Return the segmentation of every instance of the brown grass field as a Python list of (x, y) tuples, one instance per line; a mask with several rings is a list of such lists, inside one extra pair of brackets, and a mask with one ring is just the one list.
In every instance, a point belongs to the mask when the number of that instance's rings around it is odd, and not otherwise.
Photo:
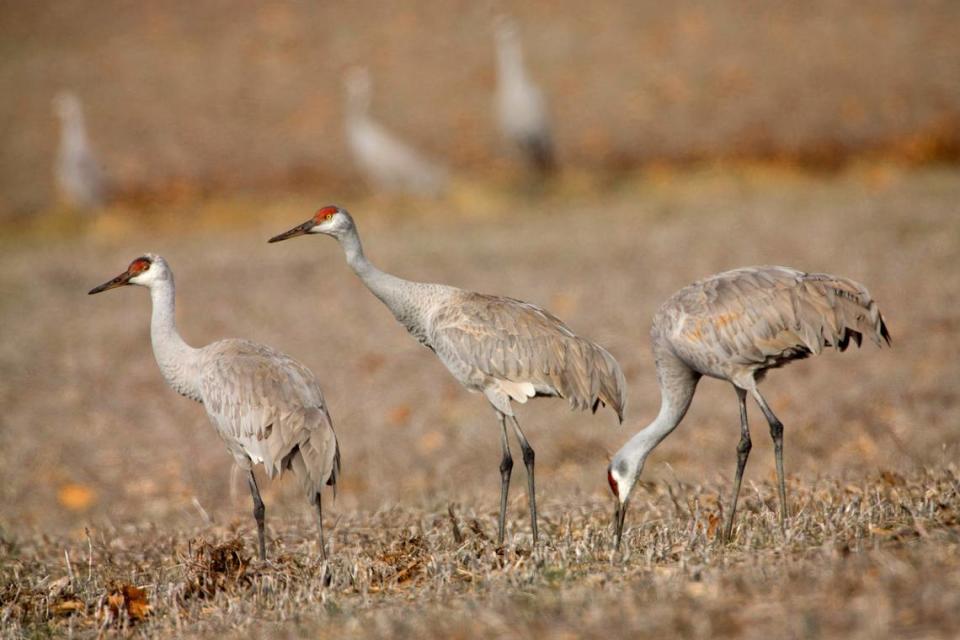
[[(910, 169), (870, 163), (827, 176), (749, 166), (676, 172), (661, 167), (598, 184), (574, 174), (536, 194), (516, 188), (483, 189), (464, 185), (442, 203), (362, 199), (350, 203), (371, 258), (387, 271), (535, 301), (608, 348), (622, 363), (630, 389), (627, 421), (619, 428), (612, 413), (574, 414), (560, 401), (534, 401), (518, 414), (536, 451), (543, 542), (531, 550), (522, 467), (515, 470), (505, 548), (494, 545), (499, 453), (496, 421), (482, 398), (462, 391), (430, 352), (417, 346), (347, 268), (334, 241), (321, 237), (268, 246), (265, 238), (304, 220), (322, 199), (315, 194), (269, 199), (242, 196), (134, 210), (119, 205), (86, 220), (54, 213), (6, 226), (0, 243), (0, 434), (0, 637), (124, 635), (138, 637), (627, 637), (948, 638), (960, 636), (960, 338), (960, 174), (954, 166)], [(608, 456), (655, 414), (659, 401), (647, 334), (658, 302), (697, 277), (735, 266), (768, 263), (843, 274), (867, 284), (889, 321), (894, 347), (825, 354), (772, 373), (764, 394), (785, 424), (790, 519), (784, 536), (776, 526), (772, 448), (759, 412), (751, 406), (754, 445), (732, 544), (721, 545), (715, 535), (733, 476), (738, 428), (736, 398), (727, 384), (705, 380), (683, 425), (652, 454), (632, 502), (623, 558), (610, 552), (612, 503), (604, 474)], [(165, 254), (177, 274), (180, 331), (194, 345), (229, 336), (244, 336), (283, 349), (311, 367), (323, 384), (343, 450), (343, 480), (336, 501), (325, 500), (331, 560), (319, 563), (314, 519), (298, 488), (286, 479), (261, 484), (267, 508), (268, 562), (256, 562), (249, 495), (200, 407), (166, 389), (149, 349), (149, 297), (133, 287), (88, 298), (86, 290), (115, 275), (144, 250)]]

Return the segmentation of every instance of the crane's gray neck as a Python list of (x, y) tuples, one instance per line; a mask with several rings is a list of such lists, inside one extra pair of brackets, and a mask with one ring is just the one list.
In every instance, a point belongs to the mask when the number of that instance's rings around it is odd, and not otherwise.
[(634, 435), (615, 456), (615, 461), (625, 459), (636, 463), (636, 467), (640, 468), (651, 451), (679, 425), (690, 405), (699, 379), (698, 375), (685, 368), (673, 371), (659, 364), (658, 375), (661, 391), (661, 405), (657, 416), (649, 425)]
[(497, 51), (497, 59), (499, 76), (505, 84), (523, 84), (525, 81), (525, 70), (523, 64), (523, 57), (518, 37), (512, 34), (508, 34), (501, 37)]
[(78, 109), (69, 111), (63, 118), (61, 128), (61, 144), (63, 149), (70, 153), (76, 154), (81, 152), (88, 147), (87, 137), (84, 119), (81, 111)]
[(168, 278), (153, 283), (150, 288), (152, 304), (151, 331), (151, 341), (156, 361), (167, 383), (177, 392), (200, 402), (199, 381), (199, 350), (189, 346), (182, 338), (175, 327), (175, 287), (172, 274), (168, 274)]
[(425, 339), (422, 302), (416, 294), (416, 290), (427, 286), (397, 277), (382, 271), (372, 264), (364, 254), (360, 239), (355, 226), (337, 237), (344, 251), (347, 263), (372, 293), (388, 307), (399, 322), (422, 343)]

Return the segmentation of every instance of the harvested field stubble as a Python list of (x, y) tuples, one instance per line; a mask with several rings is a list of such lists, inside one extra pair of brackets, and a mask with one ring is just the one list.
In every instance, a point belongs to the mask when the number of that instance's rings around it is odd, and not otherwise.
[[(518, 297), (551, 308), (576, 330), (608, 347), (623, 365), (630, 389), (627, 422), (619, 429), (610, 411), (572, 414), (561, 401), (531, 401), (519, 414), (536, 453), (543, 546), (530, 551), (523, 469), (516, 469), (504, 550), (495, 548), (499, 450), (495, 420), (482, 399), (461, 390), (431, 354), (419, 348), (349, 271), (336, 244), (323, 237), (267, 246), (266, 238), (304, 219), (318, 202), (209, 202), (155, 214), (120, 210), (60, 228), (53, 218), (4, 234), (0, 262), (0, 434), (0, 637), (114, 633), (141, 637), (288, 636), (492, 637), (551, 634), (650, 637), (956, 637), (960, 632), (960, 503), (958, 483), (960, 348), (955, 300), (960, 299), (960, 178), (953, 167), (909, 171), (881, 164), (827, 178), (759, 169), (646, 174), (590, 193), (562, 184), (534, 198), (507, 194), (415, 214), (411, 207), (383, 211), (383, 202), (345, 203), (357, 217), (371, 260), (401, 275)], [(768, 263), (839, 273), (866, 283), (890, 323), (894, 348), (827, 353), (772, 373), (762, 388), (784, 424), (790, 522), (785, 537), (778, 532), (771, 445), (761, 416), (751, 405), (753, 444), (731, 546), (716, 542), (734, 471), (738, 425), (736, 399), (729, 386), (705, 379), (685, 421), (649, 458), (628, 515), (624, 559), (615, 561), (610, 550), (612, 505), (604, 473), (609, 455), (656, 413), (659, 402), (647, 335), (654, 309), (668, 294), (700, 276), (736, 266)], [(255, 530), (245, 486), (230, 483), (230, 458), (197, 406), (166, 389), (150, 353), (147, 295), (126, 289), (91, 298), (85, 293), (146, 249), (165, 254), (178, 274), (179, 328), (193, 345), (228, 336), (247, 336), (294, 355), (318, 373), (343, 449), (343, 479), (336, 501), (324, 499), (330, 560), (320, 564), (314, 515), (294, 482), (261, 483), (267, 509), (268, 563), (255, 562)]]
[[(746, 498), (733, 543), (724, 547), (716, 538), (720, 487), (678, 486), (670, 491), (685, 498), (677, 502), (663, 486), (638, 494), (632, 511), (637, 522), (626, 537), (624, 558), (611, 554), (608, 502), (592, 500), (573, 505), (550, 500), (544, 509), (546, 543), (532, 553), (525, 539), (508, 548), (497, 548), (473, 513), (393, 509), (343, 518), (331, 534), (336, 552), (328, 563), (319, 562), (309, 523), (286, 523), (273, 534), (280, 539), (268, 563), (253, 563), (252, 530), (242, 526), (241, 538), (225, 529), (164, 533), (152, 527), (90, 532), (87, 540), (36, 538), (5, 542), (0, 586), (3, 633), (31, 635), (134, 627), (145, 637), (163, 637), (182, 630), (197, 635), (227, 631), (253, 634), (265, 622), (289, 622), (288, 633), (326, 636), (388, 634), (394, 637), (497, 635), (509, 629), (580, 634), (620, 632), (653, 636), (678, 633), (701, 637), (851, 635), (855, 637), (899, 636), (960, 629), (960, 487), (955, 466), (907, 475), (884, 473), (855, 483), (822, 478), (809, 484), (791, 483), (791, 494), (797, 509), (784, 538), (776, 527), (774, 486), (764, 484)], [(215, 544), (199, 536), (213, 536), (224, 541)]]

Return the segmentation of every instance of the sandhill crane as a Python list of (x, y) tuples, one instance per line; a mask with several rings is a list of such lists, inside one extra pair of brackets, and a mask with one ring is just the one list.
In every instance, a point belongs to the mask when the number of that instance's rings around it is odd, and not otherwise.
[(371, 184), (379, 189), (423, 196), (439, 196), (445, 191), (448, 180), (448, 170), (437, 163), (427, 158), (380, 125), (369, 114), (372, 89), (372, 83), (369, 72), (364, 68), (354, 68), (347, 72), (344, 79), (346, 94), (345, 131), (349, 148), (357, 165)]
[(497, 65), (496, 110), (499, 125), (504, 136), (518, 147), (532, 166), (542, 173), (548, 173), (555, 168), (555, 159), (549, 119), (542, 92), (532, 80), (524, 64), (518, 30), (513, 21), (505, 16), (499, 16), (494, 24)]
[(70, 206), (83, 209), (98, 208), (104, 204), (106, 191), (102, 171), (92, 150), (87, 136), (82, 106), (78, 97), (71, 92), (62, 92), (54, 98), (54, 110), (60, 121), (60, 140), (54, 170), (56, 185), (62, 199)]
[(321, 488), (327, 483), (335, 490), (340, 471), (340, 452), (331, 419), (318, 383), (310, 370), (288, 356), (263, 345), (240, 339), (224, 339), (200, 348), (192, 348), (180, 336), (174, 322), (175, 287), (172, 271), (161, 256), (146, 254), (131, 262), (125, 272), (88, 292), (93, 294), (126, 285), (139, 285), (149, 288), (152, 300), (151, 339), (155, 358), (167, 383), (178, 393), (203, 404), (208, 416), (239, 467), (247, 471), (257, 527), (260, 559), (265, 560), (264, 506), (253, 471), (253, 465), (262, 464), (269, 479), (288, 469), (298, 478), (318, 512), (321, 556), (326, 558), (323, 537)]
[(365, 256), (354, 221), (346, 209), (326, 205), (304, 223), (270, 239), (270, 243), (306, 234), (324, 234), (336, 238), (344, 251), (347, 263), (373, 294), (384, 303), (414, 338), (432, 350), (455, 378), (470, 391), (483, 393), (496, 413), (501, 433), (502, 458), (500, 463), (501, 483), (498, 540), (503, 544), (508, 488), (513, 464), (505, 419), (509, 418), (522, 451), (527, 474), (532, 537), (535, 545), (538, 537), (534, 474), (534, 451), (522, 431), (512, 408), (512, 401), (522, 403), (535, 396), (554, 396), (567, 399), (572, 408), (597, 410), (600, 405), (609, 405), (622, 421), (625, 402), (625, 383), (619, 364), (604, 348), (573, 333), (561, 320), (537, 306), (514, 299), (476, 293), (449, 286), (408, 281), (378, 270)]
[(704, 375), (728, 381), (734, 386), (739, 402), (741, 435), (737, 450), (737, 465), (730, 507), (725, 518), (723, 538), (729, 541), (743, 472), (752, 445), (748, 428), (746, 398), (749, 392), (768, 421), (774, 445), (778, 481), (781, 530), (786, 524), (786, 492), (783, 468), (783, 426), (756, 387), (768, 371), (821, 352), (827, 346), (844, 352), (852, 339), (859, 346), (865, 334), (879, 346), (883, 340), (890, 345), (890, 336), (877, 304), (863, 286), (847, 278), (827, 274), (807, 273), (781, 266), (762, 266), (737, 269), (717, 274), (683, 288), (668, 299), (655, 314), (651, 335), (661, 396), (661, 408), (655, 420), (632, 437), (614, 456), (608, 470), (608, 481), (617, 501), (615, 515), (616, 545), (619, 549), (628, 499), (649, 453), (678, 426), (690, 405), (699, 379)]

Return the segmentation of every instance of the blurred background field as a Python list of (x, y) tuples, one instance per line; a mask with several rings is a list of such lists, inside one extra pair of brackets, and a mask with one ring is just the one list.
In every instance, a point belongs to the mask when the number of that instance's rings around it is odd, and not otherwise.
[[(508, 6), (519, 26), (527, 65), (548, 98), (560, 170), (543, 181), (499, 137), (491, 106), (495, 80), (491, 17), (506, 7), (488, 3), (89, 3), (65, 1), (0, 4), (0, 298), (0, 600), (3, 631), (30, 619), (60, 633), (81, 616), (29, 613), (21, 583), (44, 594), (63, 572), (62, 551), (91, 555), (88, 583), (70, 580), (92, 622), (108, 580), (140, 581), (157, 610), (151, 633), (258, 632), (258, 622), (290, 619), (290, 602), (261, 601), (234, 620), (232, 607), (265, 580), (299, 580), (290, 565), (316, 554), (308, 508), (293, 481), (262, 482), (272, 555), (287, 556), (208, 607), (182, 610), (163, 604), (191, 539), (240, 540), (250, 555), (254, 533), (246, 488), (199, 406), (167, 389), (150, 352), (148, 295), (133, 287), (90, 298), (85, 293), (147, 250), (165, 255), (177, 276), (179, 329), (194, 346), (225, 337), (246, 337), (286, 351), (314, 370), (323, 385), (343, 451), (343, 485), (328, 512), (335, 552), (334, 588), (345, 588), (352, 558), (382, 553), (398, 566), (376, 588), (328, 602), (321, 575), (303, 575), (310, 612), (289, 634), (370, 632), (367, 622), (383, 634), (500, 635), (503, 631), (605, 633), (625, 606), (629, 630), (711, 637), (772, 633), (781, 613), (791, 637), (874, 637), (892, 625), (928, 638), (956, 633), (957, 517), (956, 463), (960, 444), (960, 204), (960, 3), (786, 3), (520, 2)], [(656, 414), (659, 401), (648, 336), (652, 313), (671, 292), (700, 277), (732, 267), (768, 263), (842, 274), (866, 284), (888, 319), (894, 347), (825, 354), (771, 374), (764, 393), (783, 421), (790, 504), (801, 513), (789, 544), (773, 536), (773, 454), (759, 411), (752, 411), (754, 448), (746, 474), (741, 536), (728, 557), (709, 529), (733, 475), (738, 428), (735, 396), (728, 385), (705, 380), (685, 421), (650, 457), (631, 514), (634, 554), (621, 573), (605, 561), (608, 456)], [(482, 397), (465, 393), (430, 352), (418, 346), (347, 268), (340, 250), (329, 237), (265, 243), (330, 201), (352, 210), (372, 261), (397, 275), (524, 299), (544, 306), (618, 357), (628, 380), (627, 421), (619, 428), (612, 413), (572, 414), (562, 401), (536, 401), (519, 412), (537, 456), (538, 488), (552, 545), (545, 561), (478, 555), (498, 567), (451, 590), (469, 598), (446, 604), (446, 555), (457, 549), (443, 514), (453, 502), (478, 546), (495, 528), (499, 454), (495, 419)], [(390, 195), (365, 182), (349, 156), (343, 129), (343, 72), (355, 64), (371, 69), (375, 118), (452, 169), (452, 186), (437, 198)], [(58, 132), (50, 101), (63, 89), (82, 99), (91, 143), (114, 190), (105, 207), (77, 212), (58, 203), (52, 171)], [(842, 536), (815, 516), (826, 495), (840, 520), (853, 494), (871, 496)], [(517, 467), (507, 529), (521, 547), (528, 538), (522, 471)], [(418, 531), (423, 580), (400, 579), (407, 541)], [(393, 615), (421, 592), (431, 601), (399, 627)], [(480, 610), (476, 628), (450, 628), (446, 605), (462, 616)], [(684, 538), (697, 539), (678, 553), (648, 551)], [(793, 590), (804, 594), (803, 606), (788, 605)]]
[(390, 126), (472, 179), (503, 177), (515, 168), (496, 133), (491, 104), (494, 85), (493, 13), (509, 9), (518, 23), (528, 65), (549, 99), (560, 161), (565, 167), (607, 173), (650, 163), (757, 157), (832, 167), (854, 154), (878, 153), (914, 162), (956, 158), (960, 144), (960, 83), (956, 82), (960, 47), (960, 6), (951, 1), (851, 3), (829, 0), (808, 3), (607, 1), (591, 3), (526, 1), (515, 3), (425, 1), (409, 3), (164, 2), (147, 6), (112, 0), (91, 4), (76, 0), (6, 3), (0, 8), (0, 83), (8, 98), (0, 103), (0, 213), (24, 213), (54, 201), (49, 170), (57, 136), (50, 100), (58, 90), (74, 90), (85, 104), (91, 137), (109, 176), (127, 196), (166, 198), (220, 190), (322, 187), (328, 197), (349, 194), (357, 175), (344, 155), (342, 73), (353, 64), (369, 66), (374, 83), (373, 110)]

